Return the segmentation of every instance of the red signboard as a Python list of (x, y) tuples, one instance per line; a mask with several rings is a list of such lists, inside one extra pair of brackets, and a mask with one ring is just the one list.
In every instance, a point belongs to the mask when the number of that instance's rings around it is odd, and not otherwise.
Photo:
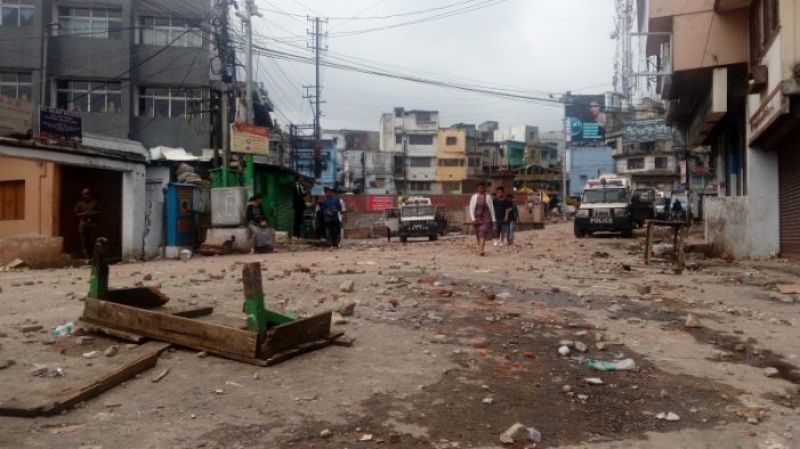
[(368, 196), (368, 211), (375, 212), (379, 212), (385, 210), (394, 208), (394, 196)]

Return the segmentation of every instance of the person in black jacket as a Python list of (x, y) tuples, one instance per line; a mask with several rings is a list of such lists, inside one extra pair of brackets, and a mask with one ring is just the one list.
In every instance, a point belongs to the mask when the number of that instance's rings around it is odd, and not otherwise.
[(268, 231), (268, 223), (262, 209), (262, 199), (261, 195), (257, 194), (250, 198), (246, 211), (246, 215), (247, 227), (251, 234), (252, 244), (252, 248), (251, 253), (264, 253), (268, 252), (272, 249)]
[(301, 182), (303, 178), (299, 175), (296, 175), (295, 180), (295, 186), (293, 194), (293, 207), (294, 211), (293, 234), (295, 238), (300, 238), (302, 233), (302, 226), (304, 218), (304, 214), (307, 207), (305, 200), (306, 192)]

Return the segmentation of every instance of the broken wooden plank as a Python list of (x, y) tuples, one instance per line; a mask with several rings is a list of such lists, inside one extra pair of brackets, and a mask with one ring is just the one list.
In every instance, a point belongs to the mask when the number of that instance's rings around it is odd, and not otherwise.
[(214, 312), (214, 308), (210, 306), (202, 306), (204, 307), (199, 307), (182, 310), (173, 311), (169, 314), (176, 316), (187, 318), (196, 318), (210, 315)]
[(800, 284), (777, 284), (776, 287), (779, 292), (783, 294), (800, 294)]
[(137, 357), (131, 362), (87, 383), (63, 389), (47, 396), (45, 400), (38, 400), (30, 395), (23, 398), (11, 398), (0, 405), (0, 416), (34, 417), (54, 415), (72, 407), (81, 402), (88, 400), (117, 385), (154, 366), (157, 362), (162, 352), (168, 348), (171, 344), (158, 342), (150, 342), (134, 349), (137, 353)]
[(269, 358), (276, 354), (286, 351), (303, 344), (316, 341), (324, 338), (330, 334), (332, 312), (328, 311), (314, 316), (278, 326), (270, 329), (267, 334), (267, 338), (261, 348), (260, 357)]
[(258, 337), (256, 333), (196, 320), (171, 315), (161, 312), (140, 309), (86, 297), (84, 301), (84, 310), (82, 318), (101, 325), (145, 336), (198, 350), (225, 356), (232, 354), (247, 357), (256, 357), (258, 352)]
[(266, 359), (266, 366), (272, 366), (300, 355), (332, 345), (336, 344), (337, 340), (345, 334), (342, 331), (334, 334), (330, 334), (323, 338), (316, 340), (300, 344), (292, 348), (272, 355)]
[(113, 328), (84, 319), (78, 320), (78, 325), (90, 332), (102, 334), (133, 343), (140, 344), (144, 342), (147, 338), (147, 337), (137, 334)]

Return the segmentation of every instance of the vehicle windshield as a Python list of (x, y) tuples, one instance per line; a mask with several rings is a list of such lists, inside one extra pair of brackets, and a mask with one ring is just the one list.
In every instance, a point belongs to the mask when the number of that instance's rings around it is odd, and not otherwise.
[(625, 189), (595, 189), (591, 190), (585, 190), (583, 195), (582, 202), (586, 204), (597, 203), (622, 203), (627, 202), (627, 193)]
[(409, 217), (434, 216), (434, 207), (431, 205), (421, 205), (417, 206), (409, 206), (402, 208), (401, 213), (401, 217)]

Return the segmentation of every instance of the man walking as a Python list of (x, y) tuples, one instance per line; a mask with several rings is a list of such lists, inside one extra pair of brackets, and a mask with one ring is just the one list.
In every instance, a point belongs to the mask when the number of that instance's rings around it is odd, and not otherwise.
[(493, 197), (493, 205), (495, 212), (496, 221), (495, 230), (495, 241), (493, 242), (493, 246), (504, 246), (506, 225), (505, 220), (506, 215), (507, 203), (504, 187), (502, 186), (498, 186)]
[(97, 202), (92, 196), (90, 189), (84, 188), (81, 193), (81, 198), (75, 206), (74, 209), (75, 216), (79, 219), (78, 227), (81, 249), (84, 258), (88, 260), (93, 252), (93, 240), (95, 228), (95, 221), (98, 214), (98, 207)]
[(302, 177), (299, 175), (295, 175), (295, 186), (293, 194), (293, 208), (294, 212), (293, 231), (294, 238), (300, 238), (302, 235), (302, 227), (304, 219), (304, 214), (307, 207), (305, 200), (306, 193), (304, 188), (302, 185)]
[(333, 248), (338, 248), (341, 240), (341, 227), (340, 214), (342, 211), (342, 203), (335, 193), (332, 189), (325, 188), (325, 198), (320, 205), (320, 209), (326, 232), (327, 237), (330, 243)]

